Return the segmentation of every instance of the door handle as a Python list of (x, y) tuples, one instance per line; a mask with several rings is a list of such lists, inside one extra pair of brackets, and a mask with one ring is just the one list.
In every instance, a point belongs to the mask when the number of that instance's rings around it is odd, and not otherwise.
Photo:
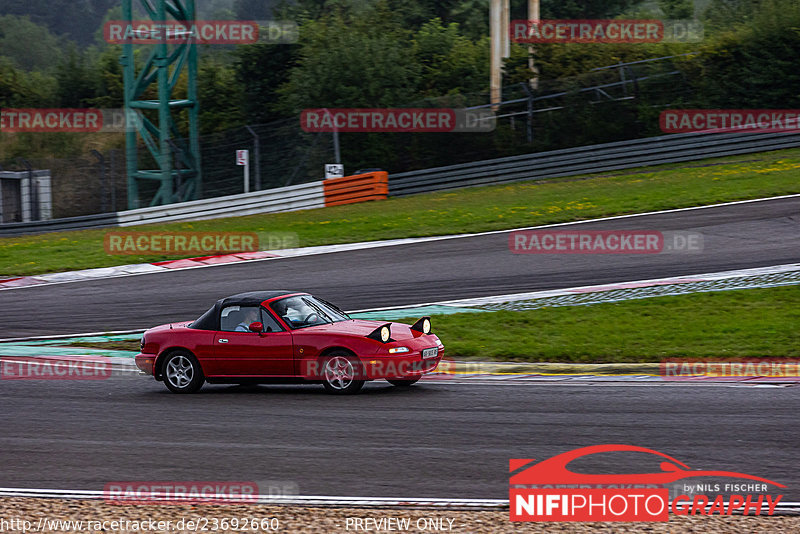
[(219, 343), (228, 343), (228, 339), (222, 338), (218, 339)]

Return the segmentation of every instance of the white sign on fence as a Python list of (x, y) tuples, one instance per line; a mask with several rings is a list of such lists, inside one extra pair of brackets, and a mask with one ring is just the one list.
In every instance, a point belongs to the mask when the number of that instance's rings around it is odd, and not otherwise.
[(244, 193), (249, 193), (249, 150), (236, 150), (236, 164), (239, 166), (244, 166)]
[(344, 177), (344, 170), (342, 164), (325, 164), (325, 179), (333, 178), (337, 178)]

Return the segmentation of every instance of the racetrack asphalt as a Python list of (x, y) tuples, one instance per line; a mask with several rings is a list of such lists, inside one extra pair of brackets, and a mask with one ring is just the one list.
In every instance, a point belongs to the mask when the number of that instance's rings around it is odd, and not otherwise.
[(704, 251), (697, 253), (643, 254), (512, 254), (508, 248), (508, 232), (301, 257), (248, 262), (195, 269), (0, 291), (0, 306), (3, 310), (0, 338), (145, 328), (166, 322), (195, 319), (217, 299), (235, 293), (260, 289), (287, 289), (311, 292), (351, 310), (444, 300), (674, 276), (800, 262), (800, 197), (788, 198), (654, 214), (564, 226), (576, 230), (649, 230), (699, 232), (703, 234)]
[[(800, 501), (800, 469), (796, 466), (800, 388), (715, 385), (606, 385), (420, 383), (405, 392), (376, 382), (354, 397), (330, 397), (318, 386), (208, 387), (197, 395), (175, 396), (150, 378), (140, 377), (91, 381), (0, 381), (0, 479), (5, 487), (101, 490), (106, 483), (117, 481), (255, 481), (265, 488), (285, 486), (303, 495), (507, 498), (509, 458), (544, 459), (577, 447), (609, 443), (640, 445), (669, 454), (693, 468), (738, 471), (772, 479), (790, 486), (783, 501)], [(631, 229), (702, 232), (705, 236), (703, 253), (651, 255), (511, 255), (506, 232), (391, 247), (2, 291), (0, 337), (132, 329), (199, 316), (217, 298), (243, 291), (270, 288), (308, 290), (349, 309), (412, 304), (431, 301), (767, 266), (800, 261), (800, 199), (793, 198), (586, 223), (572, 228), (590, 230)], [(627, 462), (625, 466), (653, 472), (658, 466)], [(614, 471), (621, 466), (611, 461), (600, 466)]]
[[(523, 458), (542, 460), (579, 447), (611, 443), (637, 445), (661, 451), (694, 468), (733, 471), (764, 477), (786, 485), (783, 501), (800, 501), (800, 473), (796, 461), (800, 388), (711, 385), (640, 386), (598, 385), (483, 385), (426, 381), (404, 391), (382, 382), (369, 383), (358, 396), (327, 396), (321, 386), (206, 386), (196, 395), (174, 395), (149, 377), (85, 381), (0, 381), (0, 460), (3, 487), (103, 490), (106, 483), (130, 481), (255, 481), (264, 495), (281, 487), (305, 495), (435, 498), (508, 498), (508, 459)], [(661, 457), (611, 456), (577, 466), (580, 471), (605, 473), (658, 472)], [(691, 478), (690, 483), (709, 482)]]

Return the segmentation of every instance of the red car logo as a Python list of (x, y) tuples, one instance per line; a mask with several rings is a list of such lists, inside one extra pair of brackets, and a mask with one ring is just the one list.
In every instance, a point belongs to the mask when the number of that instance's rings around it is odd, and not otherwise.
[[(608, 444), (585, 447), (566, 452), (538, 463), (510, 477), (510, 485), (562, 485), (585, 484), (668, 484), (682, 479), (705, 476), (727, 477), (753, 480), (781, 487), (786, 487), (776, 482), (760, 477), (737, 472), (708, 470), (692, 470), (687, 465), (668, 455), (648, 448), (626, 445)], [(642, 452), (659, 456), (667, 460), (660, 463), (661, 472), (627, 474), (584, 474), (571, 471), (567, 468), (567, 464), (581, 457), (604, 452)], [(511, 459), (510, 470), (512, 472), (535, 461), (531, 459)]]

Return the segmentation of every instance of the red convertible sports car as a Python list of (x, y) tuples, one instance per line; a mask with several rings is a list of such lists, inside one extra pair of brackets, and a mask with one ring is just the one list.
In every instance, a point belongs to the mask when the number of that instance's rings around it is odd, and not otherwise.
[(367, 380), (385, 379), (395, 386), (409, 386), (436, 368), (443, 355), (444, 347), (436, 335), (431, 334), (430, 317), (424, 317), (411, 326), (401, 323), (352, 319), (333, 304), (306, 293), (282, 291), (259, 291), (239, 294), (219, 300), (197, 320), (189, 323), (171, 323), (149, 329), (143, 335), (140, 352), (135, 358), (138, 369), (160, 381), (175, 393), (194, 393), (205, 383), (322, 383), (328, 392), (338, 394), (357, 393)]

